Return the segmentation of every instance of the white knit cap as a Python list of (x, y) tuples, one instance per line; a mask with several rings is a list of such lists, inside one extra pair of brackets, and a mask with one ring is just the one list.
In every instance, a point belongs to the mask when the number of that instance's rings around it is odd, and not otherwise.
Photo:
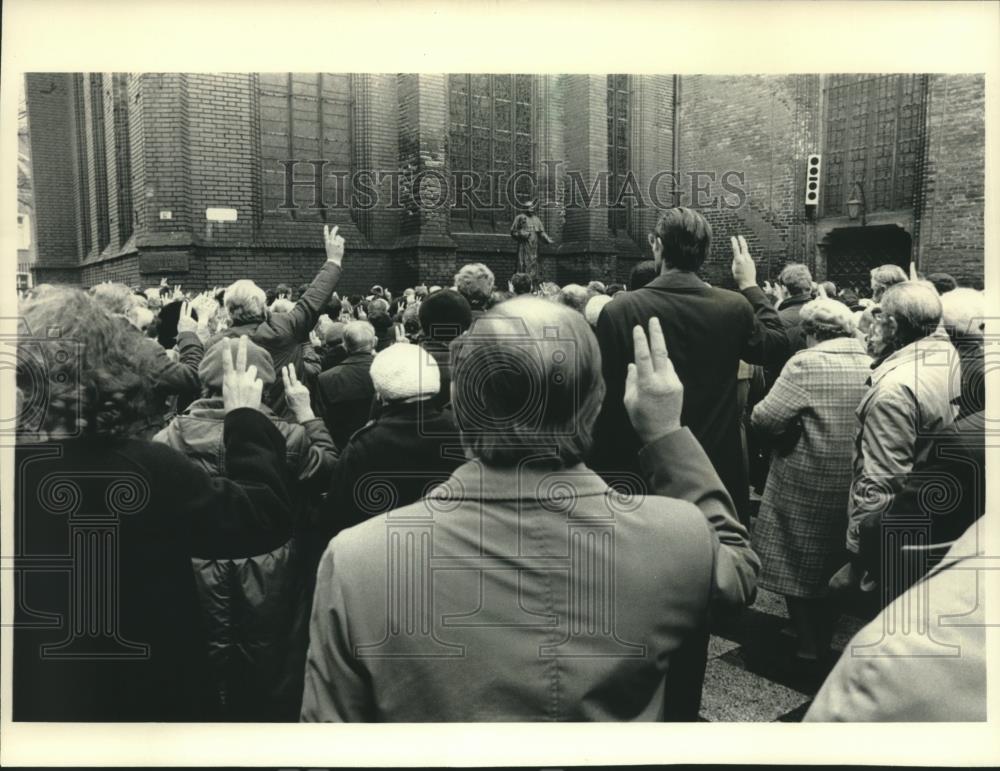
[(613, 299), (610, 295), (598, 294), (590, 298), (586, 304), (584, 314), (587, 321), (592, 327), (596, 327), (600, 313), (604, 306)]
[(376, 391), (383, 401), (390, 402), (435, 396), (440, 391), (440, 376), (437, 364), (433, 357), (420, 346), (407, 343), (395, 343), (377, 354), (372, 362), (370, 374)]

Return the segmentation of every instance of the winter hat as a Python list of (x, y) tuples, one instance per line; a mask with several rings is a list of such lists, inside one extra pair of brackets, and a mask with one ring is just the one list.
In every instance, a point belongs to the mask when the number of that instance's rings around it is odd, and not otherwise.
[(420, 303), (418, 312), (421, 327), (428, 338), (437, 340), (448, 341), (460, 335), (470, 327), (472, 319), (471, 308), (466, 298), (457, 291), (449, 289), (432, 293)]
[(437, 364), (433, 357), (419, 346), (406, 343), (396, 343), (386, 348), (375, 356), (370, 369), (370, 374), (375, 390), (383, 401), (390, 402), (418, 399), (437, 395), (440, 389), (440, 376)]
[[(214, 391), (221, 391), (223, 380), (223, 361), (224, 347), (221, 340), (210, 347), (205, 354), (199, 366), (198, 374), (202, 385)], [(275, 382), (275, 373), (271, 355), (267, 350), (248, 339), (247, 344), (247, 366), (255, 365), (257, 369), (257, 375), (266, 388)], [(231, 338), (231, 348), (235, 351), (239, 338)]]

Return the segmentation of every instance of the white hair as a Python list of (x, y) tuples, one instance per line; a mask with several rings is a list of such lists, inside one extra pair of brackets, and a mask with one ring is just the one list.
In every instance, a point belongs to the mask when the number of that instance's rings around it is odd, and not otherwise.
[(879, 303), (882, 311), (895, 318), (898, 324), (907, 328), (905, 334), (921, 337), (930, 334), (940, 322), (942, 311), (941, 301), (934, 286), (930, 282), (909, 280), (888, 286)]
[(489, 299), (494, 287), (494, 274), (488, 267), (481, 263), (471, 263), (463, 266), (454, 277), (454, 283), (458, 290), (472, 305), (485, 303)]
[(583, 314), (588, 300), (587, 290), (579, 284), (572, 283), (564, 286), (556, 296), (557, 300)]
[(144, 305), (136, 304), (126, 311), (125, 316), (128, 321), (136, 328), (143, 331), (154, 321), (154, 312)]
[(844, 304), (836, 300), (819, 298), (805, 303), (801, 308), (799, 318), (803, 332), (812, 336), (818, 340), (822, 340), (852, 336), (856, 329), (853, 312)]
[(968, 337), (982, 337), (984, 332), (985, 318), (985, 298), (983, 292), (969, 288), (957, 288), (941, 295), (940, 300), (942, 308), (942, 322), (951, 334)]
[(266, 293), (251, 280), (247, 279), (242, 279), (236, 281), (227, 288), (224, 295), (224, 303), (234, 325), (252, 321), (261, 320), (265, 317), (266, 301)]
[(600, 314), (605, 305), (613, 299), (611, 296), (604, 294), (597, 294), (590, 298), (585, 306), (584, 315), (586, 319), (591, 326), (596, 328)]

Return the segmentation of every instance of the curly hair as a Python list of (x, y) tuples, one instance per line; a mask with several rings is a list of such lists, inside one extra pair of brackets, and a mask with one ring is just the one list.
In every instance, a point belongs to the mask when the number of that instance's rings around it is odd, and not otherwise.
[(491, 296), (494, 286), (494, 274), (488, 267), (481, 263), (471, 263), (463, 266), (454, 277), (454, 283), (456, 288), (468, 301), (473, 308), (483, 308)]
[(90, 290), (91, 295), (108, 313), (121, 315), (125, 315), (134, 305), (138, 304), (139, 299), (129, 287), (121, 283), (105, 283), (93, 286)]
[(152, 343), (123, 319), (111, 316), (94, 297), (77, 288), (60, 286), (22, 302), (19, 310), (22, 322), (18, 341), (17, 384), (22, 400), (18, 431), (45, 439), (77, 437), (113, 437), (127, 435), (164, 406), (154, 392)]

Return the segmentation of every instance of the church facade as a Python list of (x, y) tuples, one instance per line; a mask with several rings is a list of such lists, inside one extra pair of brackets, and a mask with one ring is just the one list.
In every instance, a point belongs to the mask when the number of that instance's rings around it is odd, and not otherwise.
[(651, 256), (646, 238), (660, 209), (679, 204), (700, 209), (716, 233), (704, 277), (728, 286), (729, 234), (746, 234), (762, 279), (775, 276), (787, 261), (805, 262), (817, 277), (863, 288), (872, 265), (915, 260), (922, 272), (948, 271), (966, 285), (983, 285), (985, 96), (982, 75), (799, 75), (753, 76), (613, 74), (47, 73), (26, 76), (26, 92), (35, 202), (35, 282), (64, 281), (89, 285), (108, 279), (149, 287), (165, 276), (189, 289), (219, 286), (247, 276), (267, 286), (308, 281), (323, 261), (322, 226), (337, 225), (349, 245), (342, 287), (352, 293), (378, 283), (396, 289), (422, 282), (447, 284), (458, 267), (473, 260), (490, 265), (502, 285), (515, 268), (517, 246), (510, 234), (511, 221), (533, 199), (552, 243), (540, 249), (542, 276), (557, 281), (624, 281), (635, 262)]

